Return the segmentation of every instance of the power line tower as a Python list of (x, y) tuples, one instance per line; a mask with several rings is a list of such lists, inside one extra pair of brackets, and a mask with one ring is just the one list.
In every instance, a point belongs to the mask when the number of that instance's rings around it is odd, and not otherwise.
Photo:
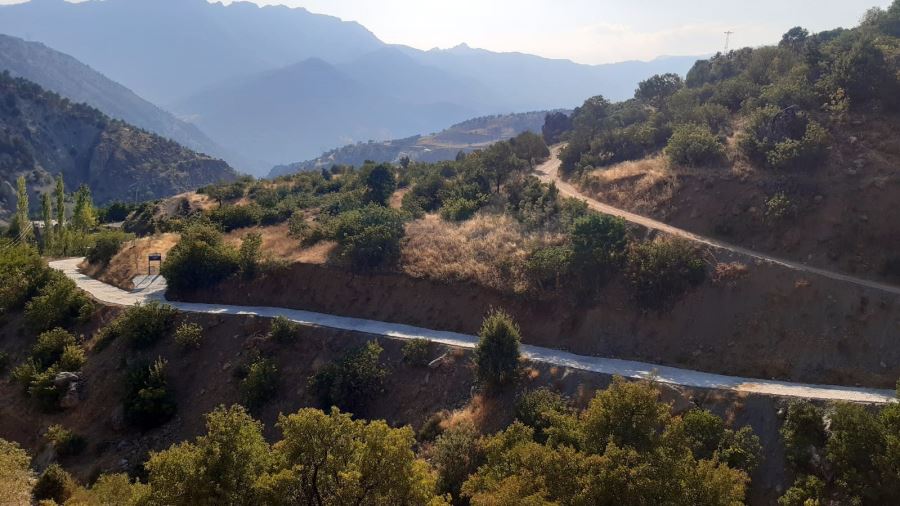
[(732, 35), (736, 32), (730, 31), (726, 31), (725, 34), (725, 43), (724, 54), (727, 54), (729, 49), (731, 35)]

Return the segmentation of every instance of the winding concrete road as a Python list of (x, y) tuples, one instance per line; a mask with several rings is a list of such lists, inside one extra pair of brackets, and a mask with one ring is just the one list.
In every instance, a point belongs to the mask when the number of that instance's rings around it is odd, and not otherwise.
[(776, 257), (771, 255), (696, 234), (647, 217), (614, 207), (584, 195), (575, 187), (561, 178), (559, 172), (561, 162), (558, 155), (563, 146), (558, 145), (551, 147), (551, 156), (547, 161), (535, 168), (538, 176), (545, 183), (555, 183), (561, 194), (585, 201), (590, 208), (602, 213), (619, 217), (627, 221), (647, 228), (683, 238), (712, 247), (733, 252), (745, 256), (779, 265), (790, 269), (885, 292), (900, 295), (900, 287), (835, 272)]
[[(580, 370), (635, 379), (653, 379), (661, 383), (708, 389), (716, 389), (776, 396), (828, 400), (838, 400), (882, 404), (894, 401), (894, 391), (877, 389), (805, 384), (734, 377), (624, 360), (578, 355), (558, 350), (527, 345), (522, 345), (522, 354), (529, 360)], [(471, 349), (478, 343), (478, 337), (452, 332), (440, 331), (393, 323), (338, 316), (293, 309), (203, 304), (172, 301), (167, 302), (182, 312), (239, 315), (251, 315), (267, 318), (282, 316), (303, 325), (352, 331), (400, 339), (423, 338), (443, 345)], [(165, 280), (158, 276), (135, 279), (135, 290), (126, 291), (81, 274), (78, 268), (83, 259), (75, 258), (51, 262), (49, 266), (62, 272), (98, 301), (109, 305), (128, 306), (153, 300), (165, 301)]]

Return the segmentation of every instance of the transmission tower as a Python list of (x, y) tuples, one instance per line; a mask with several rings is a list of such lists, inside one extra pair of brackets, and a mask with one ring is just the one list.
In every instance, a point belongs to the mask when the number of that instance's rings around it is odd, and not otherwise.
[(735, 33), (732, 31), (726, 31), (725, 34), (725, 45), (724, 54), (727, 54), (729, 49), (730, 41), (730, 37)]

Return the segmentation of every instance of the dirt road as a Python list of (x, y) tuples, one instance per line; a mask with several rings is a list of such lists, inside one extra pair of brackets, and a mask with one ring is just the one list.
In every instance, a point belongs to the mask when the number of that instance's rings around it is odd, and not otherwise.
[[(635, 379), (653, 379), (658, 382), (689, 387), (726, 390), (775, 396), (873, 403), (883, 404), (894, 401), (894, 391), (888, 390), (805, 384), (734, 377), (631, 361), (579, 355), (558, 350), (527, 345), (522, 345), (522, 354), (529, 360), (580, 370)], [(314, 326), (353, 331), (399, 339), (423, 338), (440, 344), (469, 349), (474, 348), (478, 341), (477, 336), (421, 328), (407, 325), (324, 314), (284, 308), (237, 306), (176, 302), (167, 302), (182, 312), (215, 314), (252, 315), (267, 318), (282, 316), (306, 326)], [(109, 305), (128, 306), (153, 300), (165, 301), (165, 281), (160, 276), (135, 280), (136, 290), (125, 291), (79, 273), (78, 266), (83, 259), (75, 258), (51, 262), (49, 266), (62, 272), (98, 301)]]
[(890, 293), (900, 295), (900, 287), (814, 267), (762, 253), (690, 232), (667, 224), (608, 205), (584, 195), (575, 187), (560, 178), (559, 173), (561, 162), (558, 156), (563, 146), (557, 145), (551, 148), (551, 158), (534, 169), (539, 178), (546, 183), (555, 183), (561, 194), (585, 201), (590, 208), (602, 213), (620, 217), (627, 221), (644, 227), (691, 240), (715, 248), (729, 251), (758, 260), (774, 263), (790, 269), (849, 283)]

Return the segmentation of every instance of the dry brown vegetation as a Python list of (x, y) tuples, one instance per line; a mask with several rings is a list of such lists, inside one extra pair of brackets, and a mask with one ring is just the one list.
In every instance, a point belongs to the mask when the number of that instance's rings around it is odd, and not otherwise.
[(524, 274), (524, 266), (529, 254), (535, 247), (561, 243), (563, 239), (561, 235), (545, 233), (528, 233), (516, 220), (504, 215), (481, 214), (462, 224), (449, 223), (431, 215), (408, 224), (406, 230), (407, 235), (402, 247), (401, 269), (410, 276), (448, 282), (471, 282), (504, 292), (521, 293), (529, 289)]
[[(105, 267), (86, 264), (82, 266), (84, 273), (120, 288), (127, 289), (133, 288), (132, 279), (138, 275), (146, 275), (148, 271), (148, 258), (151, 253), (161, 253), (164, 257), (177, 243), (180, 235), (173, 233), (167, 233), (144, 238), (137, 239), (124, 243), (122, 248)], [(153, 268), (158, 269), (158, 265), (154, 263)]]
[(262, 244), (261, 251), (264, 257), (273, 260), (279, 261), (321, 264), (326, 262), (335, 246), (332, 241), (324, 241), (308, 247), (302, 245), (300, 240), (290, 236), (288, 225), (285, 223), (268, 227), (255, 227), (239, 229), (226, 234), (225, 239), (227, 243), (235, 247), (239, 247), (243, 238), (250, 233), (259, 233), (262, 238)]
[(581, 187), (591, 195), (599, 197), (606, 202), (615, 205), (627, 204), (631, 209), (647, 211), (656, 209), (671, 200), (679, 185), (678, 179), (669, 166), (667, 159), (662, 154), (654, 157), (641, 160), (625, 162), (586, 174), (582, 178)]

